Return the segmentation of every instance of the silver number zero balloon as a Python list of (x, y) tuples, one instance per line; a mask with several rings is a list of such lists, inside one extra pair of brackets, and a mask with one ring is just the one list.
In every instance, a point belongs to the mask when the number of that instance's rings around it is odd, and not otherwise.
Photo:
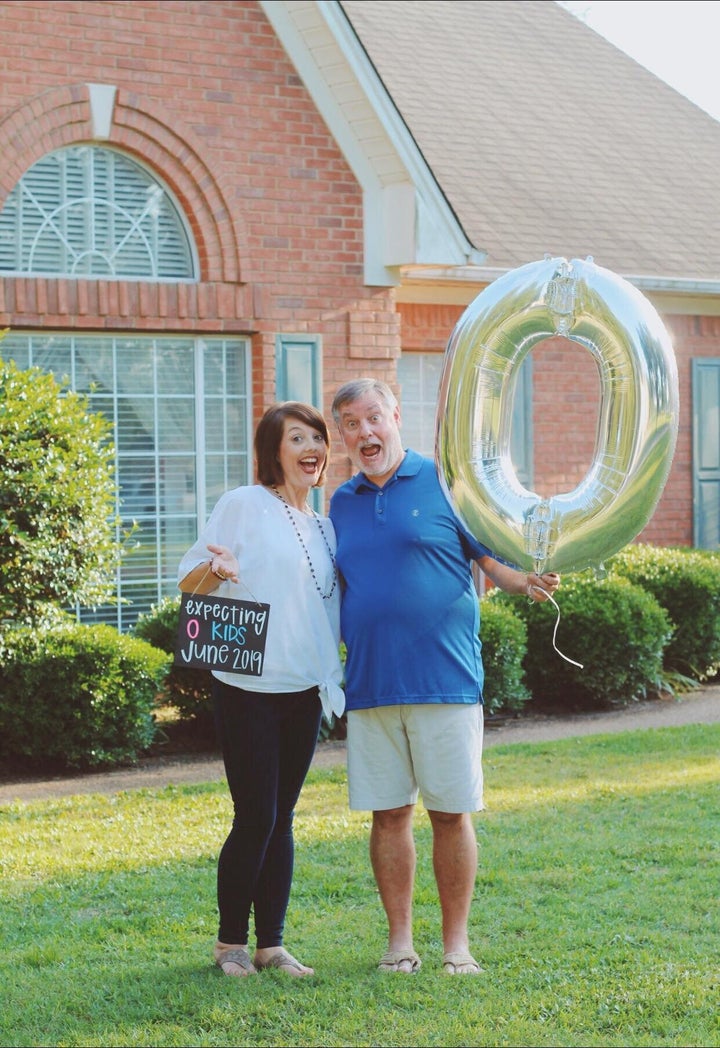
[[(436, 423), (436, 460), (441, 482), (458, 517), (473, 535), (500, 557), (525, 570), (568, 572), (601, 567), (604, 560), (633, 540), (650, 519), (667, 480), (677, 439), (678, 415), (677, 367), (670, 337), (654, 307), (635, 286), (589, 260), (548, 258), (512, 270), (482, 291), (460, 317), (447, 345), (438, 399)], [(574, 490), (543, 499), (518, 481), (510, 457), (512, 405), (520, 363), (540, 341), (560, 334), (591, 353), (599, 367), (601, 398), (594, 456), (588, 473)], [(558, 405), (558, 426), (562, 426), (562, 404)]]

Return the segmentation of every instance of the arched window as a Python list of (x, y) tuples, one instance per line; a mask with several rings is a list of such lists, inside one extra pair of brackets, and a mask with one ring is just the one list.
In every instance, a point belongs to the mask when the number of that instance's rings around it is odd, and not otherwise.
[[(134, 546), (117, 573), (116, 605), (79, 611), (81, 621), (107, 621), (124, 630), (165, 595), (177, 595), (176, 570), (182, 554), (193, 543), (214, 502), (226, 488), (252, 481), (250, 346), (248, 337), (170, 332), (106, 332), (98, 315), (97, 331), (11, 330), (2, 341), (1, 354), (24, 368), (36, 365), (89, 397), (89, 405), (112, 422), (117, 486), (118, 537), (135, 521)], [(75, 146), (48, 154), (32, 166), (13, 189), (0, 216), (0, 274), (10, 276), (71, 278), (87, 281), (108, 279), (174, 283), (196, 281), (196, 250), (183, 215), (166, 188), (144, 166), (118, 151), (89, 145)]]
[(178, 209), (167, 188), (143, 166), (121, 152), (90, 145), (71, 146), (46, 155), (25, 172), (8, 197), (0, 216), (0, 273), (86, 278), (161, 281), (195, 280), (197, 274), (192, 244)]

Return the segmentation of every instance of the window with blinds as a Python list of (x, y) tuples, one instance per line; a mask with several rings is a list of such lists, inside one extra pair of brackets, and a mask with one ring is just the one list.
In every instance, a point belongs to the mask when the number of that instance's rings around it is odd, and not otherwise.
[(413, 353), (403, 352), (398, 362), (398, 381), (401, 391), (401, 414), (402, 422), (401, 435), (403, 447), (410, 448), (427, 457), (433, 458), (435, 445), (435, 421), (437, 402), (443, 362), (443, 355), (438, 353)]
[(101, 413), (113, 423), (118, 517), (117, 540), (135, 522), (131, 552), (125, 557), (116, 579), (117, 606), (77, 610), (81, 622), (105, 621), (124, 631), (164, 596), (177, 596), (177, 567), (184, 552), (193, 543), (215, 502), (226, 489), (252, 482), (252, 424), (249, 390), (250, 351), (247, 339), (118, 336), (54, 333), (29, 334), (10, 331), (2, 341), (2, 355), (22, 368), (37, 366), (69, 382), (69, 387), (88, 396), (90, 409)]
[[(444, 360), (443, 354), (403, 352), (398, 362), (398, 380), (401, 390), (402, 441), (404, 445), (430, 458), (435, 458), (435, 430), (437, 403)], [(516, 390), (514, 399), (510, 449), (513, 466), (521, 483), (530, 489), (532, 482), (532, 360), (529, 355), (523, 362), (518, 373)]]
[(0, 273), (84, 278), (149, 280), (154, 282), (196, 280), (196, 265), (192, 242), (178, 209), (167, 188), (142, 165), (121, 152), (85, 144), (51, 152), (33, 165), (22, 177), (10, 193), (0, 215)]

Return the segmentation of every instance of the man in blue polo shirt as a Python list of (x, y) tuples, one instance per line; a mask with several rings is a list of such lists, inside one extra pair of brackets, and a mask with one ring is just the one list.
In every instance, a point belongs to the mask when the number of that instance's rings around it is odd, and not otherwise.
[(479, 974), (482, 969), (469, 950), (468, 923), (477, 867), (477, 847), (471, 813), (482, 809), (483, 672), (479, 634), (479, 604), (471, 569), (473, 560), (501, 589), (543, 600), (559, 586), (557, 574), (527, 575), (495, 560), (488, 549), (462, 528), (442, 490), (434, 463), (401, 445), (399, 405), (389, 385), (367, 377), (344, 384), (333, 399), (332, 412), (348, 455), (358, 473), (334, 492), (329, 509), (337, 537), (337, 562), (343, 582), (341, 629), (347, 648), (345, 687), (348, 716), (348, 777), (351, 809), (373, 811), (370, 844), (371, 862), (388, 923), (388, 948), (378, 966), (381, 971), (416, 972), (422, 963), (413, 946), (412, 901), (416, 857), (412, 823), (415, 804), (421, 794), (433, 830), (433, 864), (441, 904), (444, 970), (450, 974)]

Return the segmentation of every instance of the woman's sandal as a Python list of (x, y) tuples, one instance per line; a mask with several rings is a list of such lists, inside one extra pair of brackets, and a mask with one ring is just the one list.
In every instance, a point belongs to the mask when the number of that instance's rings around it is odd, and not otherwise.
[[(257, 973), (257, 969), (253, 964), (246, 949), (239, 947), (235, 947), (220, 951), (215, 956), (215, 960), (216, 966), (222, 970), (224, 975), (241, 978)], [(233, 964), (240, 968), (240, 972), (232, 971), (228, 971), (224, 968), (226, 964)]]
[[(378, 963), (378, 970), (385, 973), (414, 974), (420, 969), (422, 963), (420, 957), (412, 950), (398, 950), (396, 951), (389, 951), (385, 953)], [(409, 969), (399, 966), (403, 964), (410, 965)]]
[(479, 975), (484, 971), (478, 963), (469, 952), (463, 951), (446, 952), (443, 957), (443, 969), (446, 974), (455, 975)]
[(257, 970), (270, 969), (277, 969), (285, 972), (294, 977), (306, 977), (314, 974), (314, 970), (302, 964), (287, 951), (283, 948), (281, 948), (264, 960), (260, 960), (256, 953), (253, 963)]

